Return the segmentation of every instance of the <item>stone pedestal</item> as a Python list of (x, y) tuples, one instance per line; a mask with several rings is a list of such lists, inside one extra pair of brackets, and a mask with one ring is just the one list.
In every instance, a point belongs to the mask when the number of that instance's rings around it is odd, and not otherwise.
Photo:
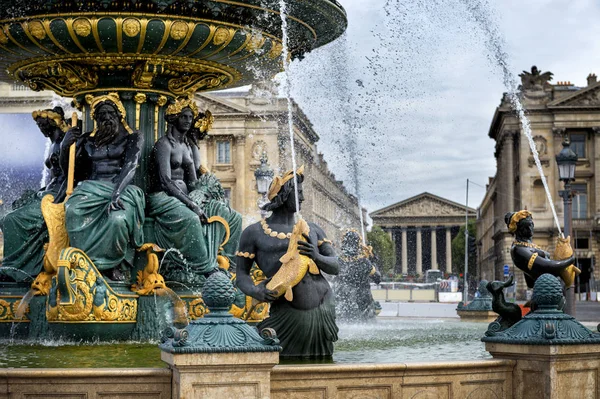
[(566, 345), (529, 345), (496, 343), (486, 342), (486, 349), (496, 359), (505, 359), (516, 360), (516, 365), (513, 372), (513, 398), (523, 398), (556, 399), (563, 398), (600, 398), (600, 388), (598, 380), (600, 373), (600, 344)]
[(162, 351), (161, 356), (162, 360), (169, 364), (173, 371), (172, 390), (172, 399), (195, 398), (217, 399), (234, 398), (250, 398), (263, 399), (270, 398), (270, 377), (272, 368), (279, 362), (279, 352), (213, 353), (203, 353), (175, 354)]
[(491, 310), (457, 310), (457, 313), (461, 320), (462, 321), (472, 321), (487, 322), (491, 322), (495, 320), (498, 316), (498, 314)]

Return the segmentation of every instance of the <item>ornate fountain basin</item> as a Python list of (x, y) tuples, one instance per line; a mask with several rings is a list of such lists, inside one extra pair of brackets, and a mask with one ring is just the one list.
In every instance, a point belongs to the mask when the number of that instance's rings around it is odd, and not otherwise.
[[(49, 89), (68, 97), (107, 90), (132, 89), (170, 95), (183, 95), (199, 91), (229, 88), (248, 84), (259, 79), (269, 78), (281, 70), (282, 36), (278, 0), (245, 0), (241, 1), (219, 0), (169, 0), (119, 1), (103, 0), (71, 1), (37, 0), (31, 1), (17, 0), (0, 9), (0, 81), (21, 80), (35, 90)], [(337, 2), (328, 0), (288, 1), (289, 50), (292, 57), (297, 57), (340, 36), (347, 24), (345, 12)]]

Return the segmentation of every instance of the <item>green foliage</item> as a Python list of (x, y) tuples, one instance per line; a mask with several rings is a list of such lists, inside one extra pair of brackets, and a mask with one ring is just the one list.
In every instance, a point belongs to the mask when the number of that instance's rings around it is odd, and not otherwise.
[(373, 252), (376, 256), (377, 267), (383, 275), (387, 275), (388, 272), (393, 271), (396, 261), (395, 245), (389, 235), (378, 226), (374, 226), (371, 231), (367, 233), (367, 241), (373, 248)]
[[(461, 226), (458, 234), (452, 241), (452, 270), (459, 274), (464, 274), (465, 254), (465, 226)], [(477, 260), (476, 233), (476, 227), (475, 220), (470, 220), (468, 224), (469, 240), (469, 255), (468, 259), (469, 265), (469, 276), (475, 276), (477, 268), (476, 266)]]

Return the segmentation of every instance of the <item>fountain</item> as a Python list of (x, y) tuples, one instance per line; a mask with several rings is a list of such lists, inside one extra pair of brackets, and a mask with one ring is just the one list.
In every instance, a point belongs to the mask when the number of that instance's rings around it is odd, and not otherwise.
[[(155, 177), (163, 172), (154, 170), (153, 150), (160, 154), (160, 144), (177, 138), (177, 132), (194, 131), (196, 141), (204, 136), (212, 123), (210, 112), (200, 112), (189, 99), (197, 92), (242, 86), (280, 72), (283, 64), (335, 39), (343, 32), (347, 24), (344, 9), (334, 0), (288, 4), (272, 1), (223, 2), (219, 1), (89, 1), (80, 2), (16, 1), (0, 10), (0, 81), (13, 82), (16, 78), (34, 90), (50, 90), (70, 99), (81, 114), (81, 121), (73, 117), (63, 143), (66, 155), (70, 144), (77, 142), (77, 152), (62, 164), (69, 184), (42, 200), (42, 211), (51, 236), (43, 254), (43, 270), (36, 271), (27, 304), (23, 299), (32, 285), (16, 271), (12, 274), (17, 283), (1, 282), (3, 322), (0, 331), (3, 336), (38, 338), (49, 332), (74, 339), (157, 339), (160, 309), (167, 298), (175, 318), (197, 319), (208, 311), (198, 293), (216, 264), (234, 278), (232, 261), (241, 230), (234, 213), (227, 213), (218, 194), (219, 183), (194, 160), (199, 186), (184, 203), (200, 216), (206, 234), (207, 266), (203, 269), (192, 257), (197, 252), (182, 252), (183, 257), (164, 254), (162, 270), (158, 271), (158, 256), (172, 245), (183, 245), (164, 236), (166, 210), (155, 194), (162, 190), (181, 199), (174, 191), (156, 184)], [(92, 216), (89, 201), (99, 185), (89, 183), (106, 179), (97, 173), (107, 163), (98, 158), (93, 146), (106, 142), (120, 147), (122, 174), (111, 179), (116, 183), (107, 220), (127, 220), (111, 233), (99, 231), (109, 224), (101, 212)], [(103, 138), (103, 124), (112, 118), (117, 126), (118, 138)], [(231, 312), (240, 317), (248, 310), (244, 296), (237, 295)], [(193, 125), (181, 130), (179, 123), (188, 111)], [(190, 269), (206, 275), (197, 281), (190, 278)], [(124, 240), (109, 250), (115, 232)], [(23, 320), (16, 318), (18, 305), (27, 310)], [(102, 221), (95, 227), (87, 224), (91, 217)], [(144, 215), (144, 197), (149, 199), (150, 207)], [(92, 159), (85, 166), (82, 156)], [(4, 328), (15, 321), (17, 328)]]

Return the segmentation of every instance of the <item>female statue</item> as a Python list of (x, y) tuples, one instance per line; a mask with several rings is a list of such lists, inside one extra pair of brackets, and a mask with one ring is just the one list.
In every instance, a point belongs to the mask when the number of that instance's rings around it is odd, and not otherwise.
[(511, 256), (515, 265), (524, 272), (526, 282), (528, 287), (532, 289), (536, 280), (544, 273), (549, 273), (560, 278), (561, 277), (569, 281), (576, 271), (574, 265), (574, 256), (572, 255), (566, 259), (562, 260), (552, 260), (550, 254), (543, 250), (533, 243), (534, 223), (532, 219), (532, 214), (526, 210), (522, 210), (518, 212), (510, 212), (505, 215), (505, 219), (509, 232), (515, 235), (515, 240), (511, 247)]
[[(270, 202), (263, 208), (273, 212), (270, 217), (247, 227), (242, 234), (237, 261), (237, 285), (245, 293), (261, 302), (272, 302), (269, 317), (260, 324), (258, 328), (274, 328), (283, 348), (280, 356), (290, 358), (327, 358), (333, 355), (333, 344), (338, 338), (338, 328), (336, 324), (334, 296), (329, 284), (322, 273), (306, 273), (303, 277), (292, 289), (292, 299), (288, 301), (289, 295), (277, 297), (277, 292), (267, 288), (267, 284), (282, 267), (283, 256), (287, 253), (294, 224), (294, 215), (296, 211), (293, 171), (289, 171), (283, 177), (277, 176), (271, 185), (268, 197)], [(298, 241), (298, 253), (313, 260), (319, 270), (332, 275), (338, 274), (339, 268), (338, 259), (330, 242), (321, 228), (313, 223), (309, 223), (309, 235), (303, 240)], [(254, 261), (268, 279), (255, 286), (250, 275), (250, 271)], [(296, 173), (298, 184), (298, 204), (304, 201), (302, 186), (303, 177), (302, 168)]]
[[(59, 161), (61, 142), (68, 127), (65, 122), (63, 109), (59, 107), (49, 109), (34, 111), (32, 116), (43, 135), (50, 140), (50, 150), (44, 163), (49, 172), (49, 180), (46, 186), (33, 195), (25, 196), (16, 201), (13, 205), (13, 211), (6, 215), (1, 225), (4, 235), (4, 258), (0, 276), (7, 276), (18, 282), (28, 279), (28, 275), (35, 277), (42, 270), (44, 250), (44, 245), (48, 240), (48, 233), (40, 208), (41, 198), (48, 193), (56, 196), (65, 179)], [(23, 273), (14, 270), (11, 268), (20, 269)]]
[[(212, 116), (200, 113), (193, 99), (180, 99), (168, 107), (166, 115), (168, 126), (165, 136), (158, 140), (153, 148), (151, 168), (151, 193), (148, 198), (149, 216), (154, 218), (154, 230), (157, 244), (166, 249), (174, 248), (179, 252), (179, 256), (169, 252), (165, 269), (161, 271), (165, 279), (195, 285), (202, 285), (206, 278), (218, 269), (218, 259), (224, 268), (228, 268), (228, 263), (233, 260), (241, 232), (241, 215), (230, 208), (226, 201), (218, 179), (201, 167), (197, 140), (203, 138), (212, 123)], [(208, 218), (219, 215), (221, 220), (208, 224)], [(220, 247), (229, 232), (229, 238), (226, 244)]]
[(350, 321), (362, 321), (374, 318), (376, 316), (375, 309), (375, 302), (372, 295), (370, 285), (370, 277), (379, 281), (379, 274), (369, 258), (371, 253), (362, 246), (360, 236), (356, 231), (350, 230), (345, 233), (342, 239), (340, 262), (340, 273), (335, 280), (334, 286), (336, 301), (336, 313), (340, 319)]

